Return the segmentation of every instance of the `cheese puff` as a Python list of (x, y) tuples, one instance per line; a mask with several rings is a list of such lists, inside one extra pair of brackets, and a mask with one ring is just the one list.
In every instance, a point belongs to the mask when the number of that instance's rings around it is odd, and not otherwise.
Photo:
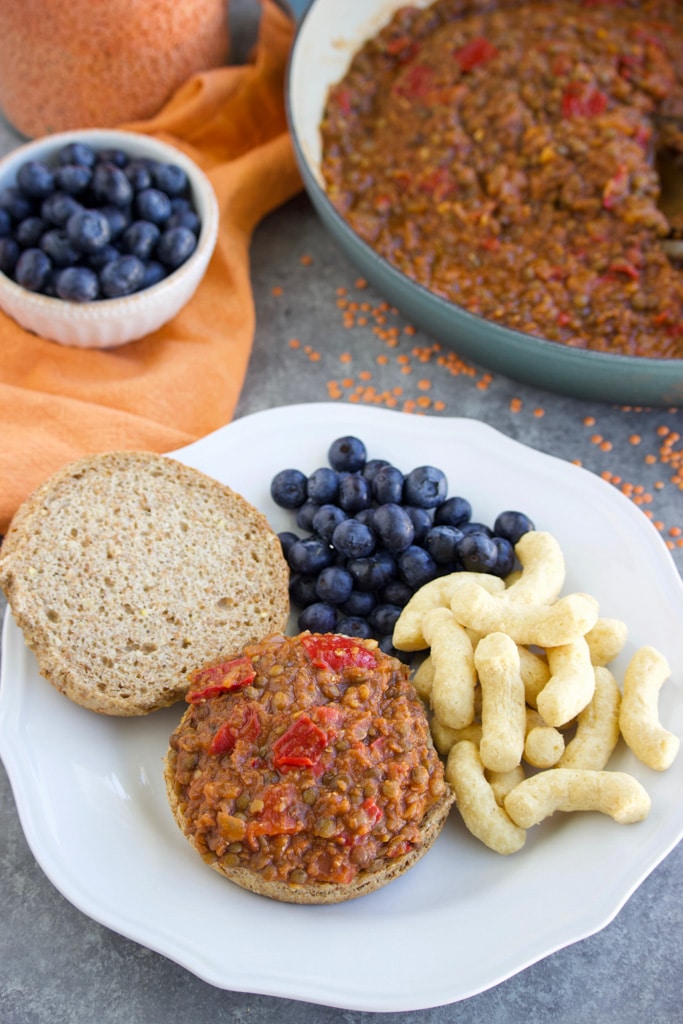
[(445, 775), (455, 794), (457, 807), (468, 830), (492, 850), (504, 855), (516, 852), (524, 845), (526, 838), (525, 830), (514, 824), (504, 809), (497, 804), (493, 790), (485, 776), (485, 770), (475, 744), (464, 739), (452, 747), (447, 759)]
[(588, 705), (579, 713), (575, 735), (567, 745), (556, 767), (561, 768), (586, 768), (594, 770), (604, 770), (619, 739), (619, 713), (621, 694), (615, 678), (607, 667), (597, 666), (594, 668), (595, 686), (593, 697)]
[(678, 752), (680, 745), (679, 738), (664, 728), (659, 719), (658, 700), (660, 690), (670, 673), (668, 662), (654, 647), (642, 647), (634, 654), (625, 672), (619, 720), (620, 729), (626, 743), (639, 760), (654, 770), (661, 771), (670, 767)]

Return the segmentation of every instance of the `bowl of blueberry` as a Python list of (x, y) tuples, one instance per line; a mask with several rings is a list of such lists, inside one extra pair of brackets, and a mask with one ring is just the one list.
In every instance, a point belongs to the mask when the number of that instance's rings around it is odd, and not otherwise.
[(26, 329), (46, 339), (74, 347), (111, 348), (145, 337), (172, 319), (191, 298), (204, 275), (215, 246), (218, 227), (218, 205), (211, 184), (197, 165), (179, 150), (153, 138), (132, 132), (93, 129), (52, 135), (17, 148), (0, 161), (0, 307)]

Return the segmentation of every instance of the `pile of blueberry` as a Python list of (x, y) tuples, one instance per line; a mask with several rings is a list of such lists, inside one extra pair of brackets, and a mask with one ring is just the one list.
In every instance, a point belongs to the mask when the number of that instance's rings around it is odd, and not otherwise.
[(507, 576), (517, 566), (513, 545), (535, 525), (523, 512), (502, 511), (491, 528), (472, 520), (472, 507), (465, 497), (449, 496), (446, 475), (433, 466), (420, 466), (405, 475), (387, 460), (368, 459), (365, 444), (354, 436), (335, 439), (328, 451), (328, 464), (307, 475), (298, 469), (283, 469), (271, 481), (271, 495), (276, 505), (296, 512), (296, 523), (303, 535), (288, 530), (278, 534), (290, 569), (290, 596), (293, 607), (299, 609), (298, 626), (301, 631), (332, 632), (377, 639), (382, 649), (395, 654), (392, 643), (393, 627), (403, 608), (415, 591), (438, 576), (464, 570)]
[(201, 223), (191, 200), (187, 175), (180, 166), (145, 158), (130, 157), (120, 149), (96, 149), (78, 141), (59, 148), (54, 164), (28, 159), (17, 171), (16, 185), (0, 188), (0, 271), (26, 289), (75, 303), (122, 297), (156, 284), (184, 263), (196, 248)]

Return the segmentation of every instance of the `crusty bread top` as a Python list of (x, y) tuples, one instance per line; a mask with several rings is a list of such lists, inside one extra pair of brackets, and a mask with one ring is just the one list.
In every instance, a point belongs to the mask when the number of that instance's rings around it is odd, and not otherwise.
[(115, 715), (140, 715), (182, 699), (188, 687), (187, 673), (198, 664), (223, 657), (285, 626), (289, 610), (288, 571), (278, 539), (263, 515), (229, 487), (171, 458), (146, 452), (116, 451), (87, 457), (66, 466), (40, 486), (17, 511), (0, 550), (0, 581), (15, 619), (36, 656), (41, 673), (72, 700), (95, 711)]

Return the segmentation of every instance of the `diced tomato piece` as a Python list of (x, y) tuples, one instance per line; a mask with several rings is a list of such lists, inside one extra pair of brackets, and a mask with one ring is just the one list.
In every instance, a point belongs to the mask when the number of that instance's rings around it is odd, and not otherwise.
[(484, 37), (478, 37), (471, 40), (461, 48), (455, 51), (453, 55), (463, 72), (470, 71), (488, 62), (498, 54), (498, 50), (489, 40)]
[(235, 709), (229, 720), (223, 723), (214, 736), (208, 754), (215, 755), (232, 752), (238, 740), (254, 741), (260, 735), (261, 725), (258, 713), (253, 705), (240, 705)]
[(365, 812), (371, 825), (371, 829), (383, 816), (383, 811), (371, 797), (368, 797), (361, 806)]
[(315, 667), (336, 671), (340, 671), (347, 667), (357, 667), (371, 669), (376, 666), (376, 657), (375, 653), (362, 645), (355, 638), (331, 634), (314, 634), (302, 637), (302, 643)]
[(317, 706), (311, 709), (311, 716), (314, 722), (329, 733), (332, 732), (340, 726), (344, 719), (344, 713), (339, 706), (330, 704)]
[(296, 786), (291, 783), (281, 782), (267, 788), (263, 794), (263, 808), (258, 817), (250, 821), (247, 826), (247, 835), (251, 846), (256, 846), (256, 837), (263, 835), (272, 836), (285, 834), (295, 834), (303, 829), (304, 823), (296, 813), (299, 806), (299, 796)]
[(434, 70), (430, 65), (415, 63), (407, 69), (395, 85), (394, 89), (398, 94), (410, 99), (425, 99), (431, 91), (434, 85)]
[(343, 87), (339, 87), (331, 93), (330, 100), (330, 105), (338, 108), (344, 116), (350, 116), (352, 109), (352, 100), (351, 91), (347, 88)]
[(315, 724), (308, 715), (302, 714), (272, 745), (275, 767), (312, 767), (317, 763), (328, 744), (328, 734)]
[(420, 44), (409, 35), (401, 35), (387, 42), (385, 49), (387, 53), (398, 58), (401, 63), (405, 63), (417, 56), (420, 49)]
[(203, 667), (190, 674), (190, 682), (193, 689), (187, 693), (186, 698), (187, 703), (197, 703), (223, 693), (238, 690), (250, 684), (255, 677), (255, 671), (250, 659), (246, 657)]
[(625, 258), (613, 260), (608, 267), (608, 272), (624, 274), (633, 280), (638, 280), (640, 275), (638, 270), (631, 261)]
[(590, 83), (578, 81), (572, 81), (566, 86), (562, 98), (562, 115), (567, 118), (576, 117), (594, 117), (603, 113), (607, 105), (607, 96)]

